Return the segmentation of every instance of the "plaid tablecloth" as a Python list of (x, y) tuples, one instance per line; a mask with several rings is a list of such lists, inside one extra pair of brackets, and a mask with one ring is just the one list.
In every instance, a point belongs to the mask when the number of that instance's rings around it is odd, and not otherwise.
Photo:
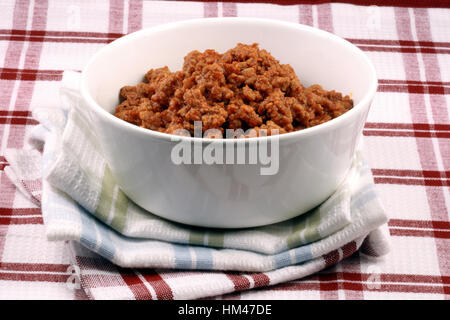
[[(245, 299), (411, 299), (422, 298), (437, 299), (450, 298), (450, 225), (448, 211), (450, 207), (450, 127), (448, 107), (450, 100), (450, 11), (445, 1), (411, 1), (417, 8), (407, 8), (407, 1), (398, 1), (399, 7), (385, 7), (380, 0), (377, 6), (359, 6), (351, 4), (322, 2), (310, 6), (311, 1), (293, 1), (297, 4), (240, 3), (148, 1), (75, 1), (20, 0), (2, 1), (0, 13), (0, 275), (0, 299), (28, 298), (85, 299), (84, 293), (70, 284), (77, 272), (71, 265), (65, 243), (46, 241), (40, 210), (14, 187), (2, 170), (8, 165), (4, 157), (6, 148), (24, 148), (26, 134), (36, 123), (30, 112), (33, 108), (57, 106), (60, 102), (57, 93), (63, 70), (81, 70), (91, 56), (100, 48), (121, 35), (140, 29), (168, 22), (194, 18), (223, 16), (264, 17), (311, 25), (332, 32), (349, 40), (363, 49), (376, 66), (380, 85), (364, 131), (364, 152), (372, 170), (379, 194), (390, 217), (389, 227), (392, 238), (392, 252), (382, 259), (376, 260), (358, 253), (335, 266), (308, 278), (262, 289), (246, 291), (218, 298)], [(425, 8), (428, 4), (442, 8)]]

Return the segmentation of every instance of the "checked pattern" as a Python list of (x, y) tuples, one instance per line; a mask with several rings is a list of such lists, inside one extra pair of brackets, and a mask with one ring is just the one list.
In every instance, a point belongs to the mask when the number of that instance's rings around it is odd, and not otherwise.
[[(417, 298), (446, 299), (450, 298), (450, 224), (449, 219), (450, 197), (450, 122), (449, 118), (450, 64), (450, 7), (441, 1), (412, 1), (416, 8), (407, 8), (408, 1), (397, 1), (398, 7), (391, 7), (393, 1), (363, 1), (378, 7), (321, 1), (318, 5), (282, 1), (283, 5), (271, 3), (237, 3), (109, 0), (92, 2), (43, 0), (3, 1), (0, 18), (0, 298), (38, 298), (87, 299), (85, 292), (67, 287), (67, 280), (74, 275), (70, 255), (65, 243), (46, 241), (40, 209), (17, 190), (3, 172), (8, 165), (5, 156), (6, 150), (12, 148), (26, 148), (26, 136), (37, 123), (31, 116), (31, 111), (38, 107), (57, 107), (60, 103), (57, 92), (64, 70), (79, 71), (99, 48), (124, 34), (163, 23), (192, 18), (224, 16), (247, 16), (271, 18), (311, 25), (334, 33), (349, 40), (361, 48), (374, 63), (379, 77), (379, 88), (364, 130), (364, 157), (369, 163), (378, 193), (390, 219), (388, 226), (392, 239), (391, 253), (382, 260), (374, 260), (357, 251), (357, 244), (353, 242), (323, 257), (323, 261), (329, 268), (309, 277), (259, 289), (247, 290), (268, 285), (268, 277), (263, 273), (244, 275), (233, 273), (217, 273), (217, 280), (227, 279), (236, 292), (214, 298), (253, 299), (413, 299)], [(180, 277), (192, 282), (201, 283), (205, 277), (203, 273), (179, 273), (155, 270), (135, 270), (121, 269), (80, 251), (78, 264), (96, 273), (86, 280), (94, 287), (99, 284), (119, 285), (135, 298), (169, 299), (176, 297), (170, 285)], [(107, 276), (118, 271), (119, 277)]]

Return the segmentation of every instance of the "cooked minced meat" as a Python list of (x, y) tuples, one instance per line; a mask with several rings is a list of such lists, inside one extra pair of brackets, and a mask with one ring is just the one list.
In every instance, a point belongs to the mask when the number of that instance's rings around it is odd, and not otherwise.
[(268, 51), (259, 49), (258, 44), (247, 45), (239, 43), (236, 47), (222, 54), (212, 50), (190, 52), (185, 58), (182, 70), (173, 72), (166, 67), (151, 70), (146, 73), (144, 82), (134, 86), (126, 86), (121, 89), (120, 94), (122, 101), (115, 111), (115, 116), (133, 124), (149, 129), (170, 134), (175, 133), (177, 129), (185, 129), (194, 134), (194, 121), (201, 121), (203, 133), (209, 129), (218, 129), (219, 135), (224, 134), (226, 129), (254, 129), (257, 134), (263, 129), (267, 129), (269, 135), (274, 128), (281, 134), (315, 126), (342, 115), (353, 107), (353, 99), (338, 92), (325, 90), (318, 84), (304, 88), (290, 64), (281, 64)]

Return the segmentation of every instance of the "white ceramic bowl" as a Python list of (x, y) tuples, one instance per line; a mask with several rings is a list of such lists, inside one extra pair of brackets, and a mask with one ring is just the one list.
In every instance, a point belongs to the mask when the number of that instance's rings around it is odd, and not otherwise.
[[(377, 80), (374, 67), (362, 51), (347, 41), (329, 33), (307, 26), (273, 20), (246, 18), (213, 18), (177, 22), (139, 31), (123, 37), (109, 44), (96, 53), (83, 71), (81, 89), (92, 125), (99, 139), (112, 172), (123, 191), (140, 206), (157, 215), (177, 222), (206, 227), (240, 228), (270, 224), (285, 220), (306, 212), (323, 201), (335, 191), (348, 170), (372, 100), (377, 89)], [(356, 107), (339, 117), (316, 127), (279, 136), (279, 169), (276, 175), (260, 175), (260, 165), (196, 165), (174, 164), (170, 157), (172, 149), (177, 142), (170, 140), (173, 136), (138, 127), (117, 118), (112, 114), (119, 101), (119, 89), (125, 85), (134, 85), (141, 82), (146, 71), (167, 65), (172, 71), (181, 69), (184, 56), (192, 50), (214, 49), (222, 53), (239, 43), (258, 43), (282, 63), (291, 65), (304, 85), (320, 84), (326, 89), (352, 94)], [(230, 144), (238, 150), (237, 140), (220, 140), (211, 143)], [(199, 141), (205, 146), (212, 142), (200, 138), (185, 137), (184, 140)], [(251, 139), (273, 139), (269, 137)]]

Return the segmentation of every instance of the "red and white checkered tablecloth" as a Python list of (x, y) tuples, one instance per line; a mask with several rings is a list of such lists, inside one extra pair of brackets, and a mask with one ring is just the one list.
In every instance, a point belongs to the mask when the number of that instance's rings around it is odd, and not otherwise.
[(81, 70), (93, 54), (104, 45), (126, 33), (168, 22), (194, 18), (223, 16), (264, 17), (311, 25), (334, 33), (349, 40), (360, 47), (374, 63), (379, 77), (379, 88), (364, 130), (364, 152), (372, 170), (379, 194), (390, 217), (389, 228), (392, 239), (392, 252), (381, 260), (373, 260), (358, 253), (335, 266), (305, 279), (271, 287), (240, 292), (220, 298), (248, 299), (450, 299), (450, 124), (449, 118), (450, 90), (450, 5), (447, 1), (396, 1), (402, 7), (390, 7), (395, 1), (361, 1), (365, 6), (353, 5), (358, 1), (328, 2), (312, 5), (312, 1), (280, 1), (283, 5), (266, 3), (141, 1), (121, 0), (101, 1), (20, 0), (1, 2), (0, 17), (0, 299), (84, 299), (84, 294), (66, 283), (73, 273), (66, 244), (46, 241), (40, 210), (18, 192), (2, 171), (8, 164), (4, 156), (6, 148), (26, 148), (25, 137), (37, 122), (32, 119), (30, 110), (39, 107), (55, 107), (59, 104), (58, 87), (64, 70)]

